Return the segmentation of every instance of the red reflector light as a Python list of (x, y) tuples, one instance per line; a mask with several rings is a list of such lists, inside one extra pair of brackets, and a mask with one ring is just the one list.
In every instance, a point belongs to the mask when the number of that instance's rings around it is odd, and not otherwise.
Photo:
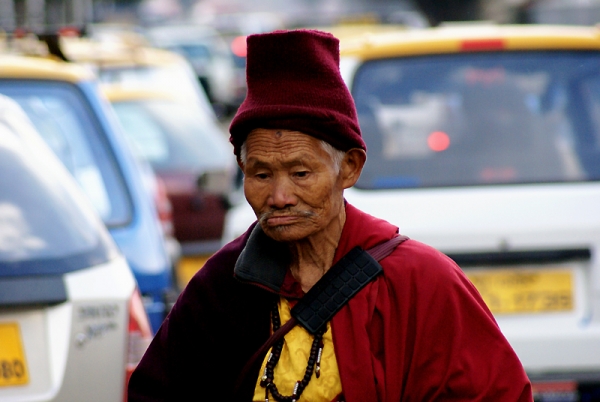
[(235, 55), (239, 57), (246, 57), (247, 52), (246, 37), (247, 36), (237, 36), (231, 43), (231, 49), (234, 55)]
[(127, 399), (127, 387), (130, 377), (152, 340), (153, 336), (149, 321), (145, 310), (141, 296), (137, 288), (132, 295), (129, 305), (128, 348), (127, 358), (125, 370), (125, 402)]
[(169, 236), (172, 236), (174, 232), (173, 218), (172, 213), (172, 204), (168, 196), (164, 180), (159, 177), (156, 177), (156, 191), (154, 196), (159, 220), (162, 227), (164, 233)]
[(430, 149), (436, 152), (440, 152), (445, 150), (449, 147), (450, 143), (450, 139), (448, 135), (444, 132), (440, 131), (435, 131), (430, 134), (427, 139), (427, 143)]
[[(580, 399), (577, 382), (566, 380), (564, 381), (542, 382), (532, 382), (532, 392), (535, 400), (547, 401), (579, 401)], [(580, 400), (588, 400), (583, 398)]]
[(16, 28), (13, 32), (14, 37), (17, 38), (24, 38), (28, 33), (28, 31), (23, 28)]
[(62, 27), (58, 30), (58, 34), (59, 36), (70, 37), (77, 37), (81, 36), (81, 32), (78, 28), (69, 26), (64, 26), (66, 27)]
[(502, 50), (506, 49), (506, 42), (502, 39), (479, 39), (475, 40), (465, 40), (461, 42), (460, 47), (460, 51), (487, 51)]
[(568, 392), (577, 390), (577, 383), (574, 381), (570, 381), (566, 381), (544, 382), (532, 382), (532, 388), (535, 393), (545, 393), (564, 392)]

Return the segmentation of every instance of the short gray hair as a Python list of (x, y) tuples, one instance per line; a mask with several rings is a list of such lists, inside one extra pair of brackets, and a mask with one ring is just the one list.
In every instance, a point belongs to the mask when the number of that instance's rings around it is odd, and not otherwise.
[[(337, 170), (337, 174), (340, 171), (342, 162), (346, 152), (340, 150), (336, 148), (324, 140), (319, 141), (324, 150), (328, 153), (332, 160)], [(241, 163), (245, 166), (247, 161), (247, 150), (246, 141), (244, 141), (240, 148), (240, 159)]]

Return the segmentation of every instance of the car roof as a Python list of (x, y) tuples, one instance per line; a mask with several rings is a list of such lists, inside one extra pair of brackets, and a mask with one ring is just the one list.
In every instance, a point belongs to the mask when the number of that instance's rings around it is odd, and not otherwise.
[(125, 41), (98, 41), (87, 38), (65, 38), (63, 42), (64, 52), (67, 56), (75, 62), (93, 64), (105, 68), (112, 68), (138, 66), (156, 66), (171, 65), (184, 62), (185, 58), (174, 52), (150, 47), (143, 43), (128, 43)]
[(364, 23), (342, 23), (342, 24), (327, 26), (314, 26), (305, 28), (305, 29), (322, 31), (330, 33), (340, 40), (344, 40), (350, 38), (362, 35), (376, 33), (384, 33), (404, 31), (412, 29), (406, 25), (398, 24)]
[(473, 23), (442, 26), (432, 28), (396, 30), (392, 32), (368, 32), (358, 35), (352, 35), (341, 38), (340, 50), (341, 56), (352, 56), (364, 60), (380, 58), (468, 52), (536, 50), (600, 50), (600, 28), (584, 26), (536, 25), (498, 25)]
[(92, 71), (80, 65), (66, 62), (46, 57), (36, 57), (17, 55), (3, 55), (0, 58), (0, 77), (5, 78), (41, 80), (48, 80), (63, 81), (75, 83), (94, 79), (95, 77)]
[(102, 84), (101, 89), (105, 96), (112, 102), (120, 102), (140, 100), (151, 99), (174, 100), (177, 99), (172, 92), (165, 90), (150, 88), (148, 86), (138, 85), (133, 86), (116, 84)]

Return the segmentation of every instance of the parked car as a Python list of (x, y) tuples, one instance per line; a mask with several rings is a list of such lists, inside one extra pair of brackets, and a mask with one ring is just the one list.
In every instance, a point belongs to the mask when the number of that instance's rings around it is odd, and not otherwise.
[(172, 262), (167, 250), (167, 241), (160, 225), (154, 197), (151, 190), (153, 175), (151, 168), (144, 169), (132, 152), (110, 105), (101, 94), (96, 78), (87, 68), (73, 64), (47, 58), (3, 55), (0, 59), (0, 93), (15, 99), (25, 111), (41, 135), (73, 175), (93, 204), (128, 261), (139, 285), (152, 326), (156, 330), (168, 312), (175, 290), (172, 278)]
[(0, 95), (0, 401), (123, 401), (127, 380), (153, 337), (132, 272), (95, 210), (65, 167), (41, 138), (27, 116), (13, 99)]
[(84, 37), (62, 37), (60, 43), (63, 52), (69, 60), (85, 65), (94, 71), (102, 83), (138, 86), (142, 84), (151, 85), (154, 89), (170, 91), (184, 101), (195, 104), (216, 117), (214, 110), (190, 63), (184, 56), (172, 51), (152, 47), (137, 35), (118, 35), (109, 40), (104, 35), (104, 40)]
[(215, 106), (216, 110), (222, 109), (221, 114), (227, 115), (238, 108), (245, 95), (245, 81), (240, 82), (233, 54), (228, 43), (217, 30), (205, 25), (195, 24), (170, 24), (151, 27), (147, 30), (146, 35), (154, 46), (172, 51), (182, 55), (190, 62), (211, 103)]
[[(597, 400), (600, 386), (600, 281), (600, 203), (600, 32), (597, 27), (525, 26), (478, 26), (432, 28), (344, 37), (342, 41), (340, 69), (354, 97), (364, 139), (368, 148), (368, 160), (357, 185), (345, 192), (347, 201), (360, 209), (396, 224), (405, 235), (432, 245), (455, 259), (476, 285), (523, 364), (534, 385), (536, 397), (548, 397), (553, 392), (564, 400)], [(231, 210), (226, 227), (226, 240), (242, 233), (255, 218), (247, 204)]]
[(104, 92), (112, 104), (127, 136), (139, 154), (148, 161), (159, 178), (164, 182), (166, 191), (173, 207), (172, 212), (175, 238), (180, 242), (183, 256), (178, 269), (179, 283), (182, 287), (201, 266), (203, 261), (220, 247), (226, 210), (236, 201), (235, 176), (238, 170), (232, 150), (225, 134), (213, 118), (198, 107), (179, 101), (171, 92), (152, 90), (145, 87), (135, 88), (116, 85), (103, 85)]

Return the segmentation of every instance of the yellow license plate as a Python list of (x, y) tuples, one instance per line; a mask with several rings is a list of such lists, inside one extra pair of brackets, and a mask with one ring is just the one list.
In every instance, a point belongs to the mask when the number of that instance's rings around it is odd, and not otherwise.
[(29, 381), (25, 357), (23, 350), (18, 323), (0, 323), (0, 387), (22, 385), (27, 384)]
[(571, 270), (503, 269), (495, 269), (493, 270), (478, 270), (468, 271), (467, 275), (478, 290), (491, 311), (496, 314), (525, 313), (568, 311), (573, 309), (573, 282)]
[(177, 269), (177, 278), (178, 284), (180, 288), (184, 288), (192, 277), (194, 276), (194, 274), (200, 270), (211, 255), (200, 255), (196, 256), (185, 256), (181, 258), (178, 264)]

